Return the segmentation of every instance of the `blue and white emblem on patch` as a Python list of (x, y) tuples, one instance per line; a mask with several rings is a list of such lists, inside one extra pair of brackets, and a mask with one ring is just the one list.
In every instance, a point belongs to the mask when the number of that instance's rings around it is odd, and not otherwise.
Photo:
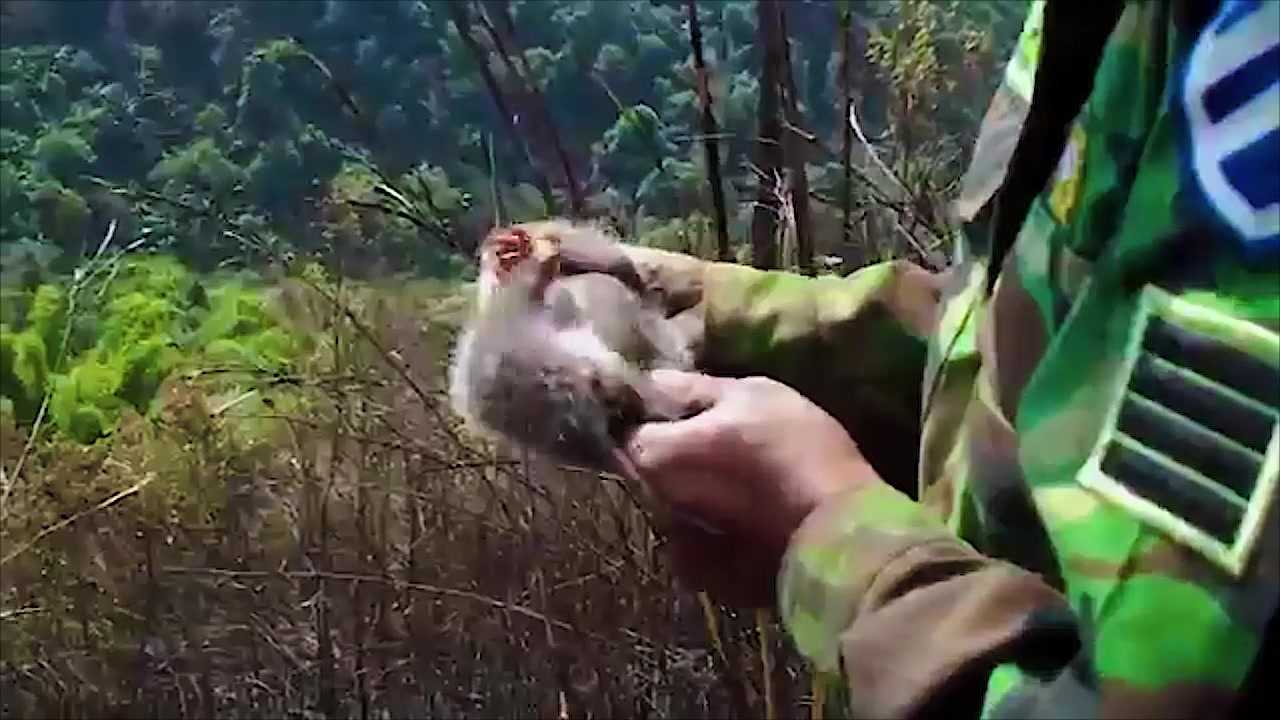
[(1280, 254), (1280, 2), (1269, 0), (1224, 0), (1216, 15), (1191, 48), (1180, 82), (1182, 112), (1185, 116), (1184, 157), (1202, 203), (1238, 238), (1247, 256), (1256, 259)]

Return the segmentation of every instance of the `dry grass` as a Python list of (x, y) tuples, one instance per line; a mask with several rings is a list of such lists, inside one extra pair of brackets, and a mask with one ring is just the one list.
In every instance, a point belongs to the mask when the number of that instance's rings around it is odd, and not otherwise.
[[(642, 511), (609, 480), (517, 463), (471, 440), (444, 407), (441, 370), (459, 305), (450, 293), (423, 288), (401, 290), (287, 287), (280, 293), (283, 308), (319, 338), (322, 350), (304, 364), (301, 384), (266, 383), (222, 376), (172, 379), (155, 423), (128, 417), (113, 438), (93, 447), (42, 444), (16, 480), (0, 521), (0, 713), (5, 717), (642, 717), (807, 716), (805, 678), (771, 626), (761, 656), (757, 618), (713, 610), (673, 581)], [(11, 471), (25, 441), (20, 432), (6, 426), (0, 448), (4, 468)]]

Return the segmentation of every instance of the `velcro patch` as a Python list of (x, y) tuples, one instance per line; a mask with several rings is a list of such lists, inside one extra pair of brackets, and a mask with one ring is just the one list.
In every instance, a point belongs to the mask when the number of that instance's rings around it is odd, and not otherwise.
[(1260, 326), (1184, 301), (1152, 285), (1144, 289), (1139, 315), (1135, 323), (1123, 383), (1101, 437), (1079, 478), (1084, 485), (1217, 564), (1233, 576), (1239, 576), (1247, 565), (1276, 492), (1280, 470), (1280, 335)]

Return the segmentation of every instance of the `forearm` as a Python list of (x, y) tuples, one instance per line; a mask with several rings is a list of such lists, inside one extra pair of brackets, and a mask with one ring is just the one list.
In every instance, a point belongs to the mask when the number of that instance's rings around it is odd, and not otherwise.
[(855, 717), (921, 717), (941, 707), (957, 717), (976, 716), (992, 670), (1000, 664), (1015, 663), (1049, 673), (1065, 665), (1080, 649), (1073, 613), (1065, 599), (1036, 575), (982, 555), (952, 535), (929, 511), (886, 485), (876, 484), (828, 501), (808, 517), (793, 539), (779, 581), (779, 608), (797, 647), (822, 671), (842, 673), (848, 684)]
[[(870, 361), (877, 365), (898, 365), (915, 353), (922, 353), (934, 322), (938, 299), (936, 275), (903, 260), (870, 265), (846, 277), (829, 276), (811, 277), (780, 271), (761, 271), (746, 266), (724, 263), (709, 263), (704, 273), (703, 287), (707, 341), (705, 360), (710, 364), (749, 369), (758, 374), (768, 374), (794, 387), (811, 381), (815, 360), (835, 373), (867, 375), (872, 368), (858, 370)], [(830, 374), (822, 379), (827, 383), (840, 379)]]
[(699, 365), (710, 374), (734, 376), (764, 375), (788, 384), (828, 411), (844, 425), (879, 472), (895, 486), (913, 492), (917, 469), (921, 382), (927, 355), (927, 338), (933, 326), (938, 304), (939, 276), (903, 260), (868, 266), (846, 277), (812, 277), (720, 263), (708, 263), (702, 275), (703, 346)]

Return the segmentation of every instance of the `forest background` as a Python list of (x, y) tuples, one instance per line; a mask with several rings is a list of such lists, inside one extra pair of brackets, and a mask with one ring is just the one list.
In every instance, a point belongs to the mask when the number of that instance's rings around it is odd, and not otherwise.
[(817, 691), (771, 617), (738, 615), (678, 586), (625, 487), (528, 464), (466, 436), (443, 402), (441, 369), (466, 296), (476, 241), (492, 224), (561, 215), (608, 221), (631, 241), (769, 268), (842, 273), (887, 256), (944, 265), (948, 209), (979, 123), (1027, 9), (1021, 0), (831, 2), (760, 0), (681, 2), (550, 0), (416, 1), (4, 0), (0, 10), (0, 711), (4, 717), (511, 716), (785, 717), (808, 713)]

